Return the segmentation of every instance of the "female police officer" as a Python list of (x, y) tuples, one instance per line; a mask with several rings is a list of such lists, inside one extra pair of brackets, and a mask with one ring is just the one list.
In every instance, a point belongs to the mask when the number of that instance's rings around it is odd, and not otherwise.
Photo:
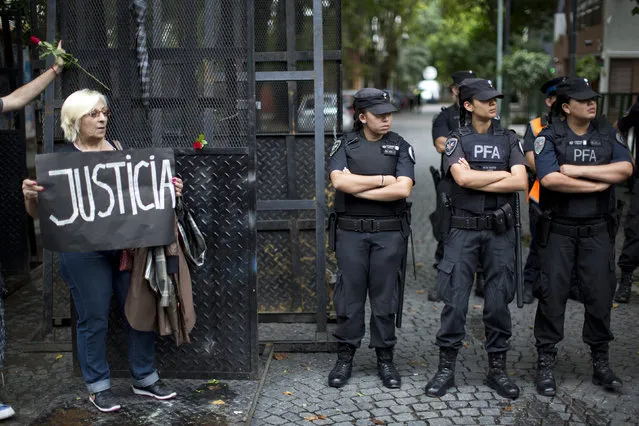
[(613, 338), (610, 328), (610, 316), (615, 285), (614, 240), (616, 229), (614, 218), (615, 200), (614, 185), (627, 179), (633, 171), (630, 154), (623, 139), (604, 118), (596, 119), (597, 105), (595, 100), (599, 95), (591, 89), (587, 81), (581, 78), (572, 78), (559, 83), (557, 87), (558, 97), (553, 108), (550, 125), (541, 132), (534, 142), (535, 161), (541, 185), (540, 204), (543, 214), (537, 222), (537, 238), (542, 278), (538, 283), (537, 294), (539, 298), (534, 329), (538, 357), (537, 392), (545, 396), (553, 396), (557, 392), (553, 369), (557, 352), (555, 347), (563, 338), (564, 319), (571, 278), (571, 271), (576, 267), (585, 310), (582, 340), (591, 347), (593, 367), (593, 383), (613, 389), (623, 384), (613, 373), (608, 362), (608, 347)]
[(354, 131), (335, 143), (331, 151), (330, 166), (330, 179), (336, 190), (337, 233), (336, 238), (336, 253), (339, 269), (338, 279), (334, 293), (334, 302), (338, 318), (338, 328), (334, 334), (340, 345), (337, 363), (329, 376), (329, 387), (343, 387), (351, 376), (353, 356), (365, 333), (364, 312), (367, 292), (370, 296), (371, 313), (370, 324), (370, 347), (376, 349), (379, 375), (387, 388), (401, 387), (401, 378), (393, 364), (393, 348), (396, 342), (394, 322), (398, 304), (398, 289), (402, 260), (409, 229), (405, 219), (406, 201), (414, 184), (414, 154), (411, 146), (398, 135), (390, 130), (394, 108), (387, 93), (377, 89), (367, 88), (357, 92), (354, 97), (355, 116)]
[[(505, 130), (492, 120), (497, 114), (496, 98), (503, 97), (486, 79), (465, 79), (460, 86), (461, 128), (451, 134), (446, 142), (444, 164), (444, 171), (451, 174), (454, 181), (449, 195), (451, 209), (450, 228), (445, 239), (444, 257), (438, 265), (437, 285), (439, 297), (446, 303), (441, 315), (441, 326), (435, 341), (440, 348), (440, 359), (437, 373), (426, 386), (426, 394), (433, 397), (443, 396), (454, 383), (455, 361), (465, 335), (465, 323), (474, 270), (479, 261), (485, 276), (485, 300), (483, 316), (486, 333), (486, 348), (489, 359), (489, 368), (486, 383), (505, 398), (517, 398), (520, 390), (505, 372), (506, 356), (512, 325), (508, 303), (514, 298), (515, 290), (514, 270), (515, 244), (513, 224), (514, 192), (526, 189), (527, 181), (524, 156), (515, 132)], [(464, 125), (467, 113), (471, 116), (470, 124)]]

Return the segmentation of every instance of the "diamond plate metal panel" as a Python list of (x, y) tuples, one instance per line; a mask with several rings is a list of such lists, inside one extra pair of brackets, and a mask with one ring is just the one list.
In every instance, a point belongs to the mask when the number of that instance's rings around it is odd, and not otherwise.
[(0, 155), (0, 214), (2, 218), (0, 222), (0, 235), (2, 240), (11, 244), (0, 244), (0, 264), (5, 275), (23, 275), (29, 273), (28, 224), (21, 187), (22, 179), (27, 176), (26, 163), (26, 148), (18, 131), (2, 130), (0, 134), (0, 139), (2, 146), (2, 155)]
[(287, 193), (287, 160), (286, 143), (284, 138), (268, 138), (260, 137), (257, 142), (257, 168), (258, 200), (275, 200), (288, 198)]
[[(158, 338), (157, 345), (156, 366), (164, 377), (197, 378), (220, 377), (255, 378), (258, 352), (255, 288), (249, 282), (249, 271), (254, 262), (250, 252), (249, 217), (249, 194), (246, 190), (249, 167), (248, 155), (208, 155), (192, 152), (188, 155), (176, 155), (176, 170), (184, 180), (184, 201), (193, 213), (200, 228), (206, 238), (208, 249), (205, 263), (202, 267), (192, 270), (193, 291), (197, 322), (191, 334), (192, 343), (177, 348), (170, 337)], [(128, 375), (128, 364), (125, 351), (126, 343), (121, 316), (114, 307), (113, 302), (108, 344), (108, 356), (113, 374), (119, 376)]]
[(296, 310), (301, 304), (299, 288), (296, 284), (292, 271), (291, 244), (289, 231), (258, 232), (258, 280), (259, 284), (258, 301), (258, 311), (263, 312), (291, 312)]

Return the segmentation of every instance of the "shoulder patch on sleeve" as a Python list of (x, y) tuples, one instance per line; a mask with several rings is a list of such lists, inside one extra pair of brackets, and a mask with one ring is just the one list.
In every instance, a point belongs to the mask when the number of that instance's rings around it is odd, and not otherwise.
[(408, 147), (408, 153), (411, 160), (414, 165), (416, 163), (416, 159), (413, 147), (410, 144)]
[(458, 139), (453, 137), (448, 139), (445, 144), (445, 152), (447, 156), (450, 156), (455, 150), (458, 144)]
[(342, 141), (341, 139), (336, 139), (331, 149), (330, 153), (330, 157), (331, 157), (337, 152), (341, 145)]
[(534, 144), (534, 150), (535, 154), (539, 155), (542, 151), (544, 147), (546, 142), (546, 138), (544, 136), (540, 136), (535, 139)]
[(617, 132), (616, 134), (616, 138), (617, 142), (623, 146), (623, 147), (627, 147), (627, 145), (623, 137), (620, 133)]

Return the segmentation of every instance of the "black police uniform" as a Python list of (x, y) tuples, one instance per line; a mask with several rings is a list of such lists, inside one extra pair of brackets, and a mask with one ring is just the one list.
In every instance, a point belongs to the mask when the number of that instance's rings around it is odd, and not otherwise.
[[(536, 241), (536, 224), (539, 213), (538, 200), (529, 198), (529, 228), (531, 235), (531, 239), (529, 247), (529, 253), (523, 270), (524, 276), (524, 303), (529, 304), (534, 301), (533, 292), (534, 283), (538, 281), (540, 273), (539, 260)], [(533, 151), (534, 140), (539, 134), (548, 124), (548, 115), (545, 114), (530, 121), (527, 125), (523, 140), (523, 146), (524, 154)], [(556, 94), (556, 85), (565, 79), (564, 77), (557, 77), (546, 82), (541, 86), (540, 90), (547, 98)], [(536, 173), (528, 167), (529, 189), (531, 189), (537, 178)], [(572, 289), (578, 292), (578, 287), (574, 284)], [(578, 298), (576, 293), (574, 298)]]
[[(613, 337), (610, 327), (610, 315), (615, 284), (614, 239), (615, 230), (610, 229), (612, 215), (616, 207), (614, 185), (605, 191), (581, 194), (556, 192), (543, 186), (543, 178), (550, 173), (560, 172), (560, 165), (601, 165), (632, 160), (622, 138), (604, 118), (593, 121), (586, 135), (576, 135), (568, 126), (566, 122), (556, 118), (553, 123), (544, 129), (534, 143), (535, 159), (537, 174), (542, 184), (540, 195), (540, 206), (544, 216), (539, 217), (537, 238), (542, 279), (537, 282), (536, 294), (539, 299), (536, 315), (534, 333), (539, 354), (537, 384), (538, 393), (547, 396), (555, 395), (556, 387), (553, 371), (556, 354), (555, 345), (563, 339), (565, 310), (571, 283), (571, 273), (576, 267), (585, 311), (583, 330), (583, 340), (592, 348), (594, 369), (593, 382), (612, 387), (620, 387), (621, 381), (614, 376), (608, 365), (608, 346)], [(568, 79), (558, 85), (558, 95), (567, 95), (575, 99), (590, 99), (598, 96), (583, 79)]]
[[(333, 335), (341, 343), (340, 357), (334, 371), (340, 366), (340, 359), (352, 358), (355, 348), (359, 347), (365, 332), (365, 305), (367, 294), (370, 298), (371, 311), (370, 326), (370, 348), (376, 348), (379, 370), (381, 358), (392, 361), (392, 350), (397, 341), (395, 333), (395, 317), (398, 307), (398, 295), (403, 259), (410, 230), (407, 221), (406, 199), (386, 202), (364, 199), (336, 190), (335, 209), (337, 216), (336, 254), (339, 270), (333, 297), (339, 325)], [(362, 129), (359, 133), (350, 133), (333, 147), (330, 160), (330, 171), (340, 171), (347, 167), (351, 173), (361, 175), (386, 175), (410, 177), (414, 182), (414, 153), (409, 143), (396, 133), (390, 131), (380, 140), (373, 142), (367, 140)], [(347, 375), (340, 375), (336, 381), (329, 376), (329, 385), (336, 387), (342, 387), (351, 375), (349, 370)], [(376, 89), (364, 89), (359, 92), (375, 102), (377, 94), (382, 92)], [(388, 383), (384, 376), (385, 372), (379, 371), (386, 387), (399, 387), (399, 376), (397, 372), (397, 383)], [(391, 103), (385, 98), (380, 100), (379, 104)], [(358, 93), (354, 100), (358, 104)]]
[[(511, 315), (508, 306), (515, 296), (515, 272), (514, 193), (492, 193), (460, 187), (450, 175), (450, 167), (464, 157), (473, 170), (488, 171), (510, 171), (512, 166), (525, 165), (525, 159), (517, 136), (514, 131), (504, 129), (494, 121), (486, 134), (478, 134), (470, 124), (452, 133), (446, 143), (444, 170), (450, 176), (451, 184), (450, 202), (452, 211), (449, 231), (445, 238), (444, 256), (438, 265), (437, 289), (439, 297), (446, 303), (441, 314), (441, 327), (436, 337), (436, 343), (440, 348), (440, 363), (438, 373), (426, 387), (427, 394), (434, 397), (443, 395), (450, 386), (454, 386), (454, 365), (457, 353), (465, 336), (465, 328), (468, 305), (476, 264), (482, 265), (485, 278), (485, 300), (483, 316), (486, 336), (486, 347), (490, 360), (490, 371), (496, 373), (495, 377), (488, 377), (488, 384), (505, 397), (516, 398), (520, 392), (504, 372), (506, 356), (512, 331)], [(481, 100), (487, 100), (502, 96), (485, 80), (474, 79), (463, 82), (462, 94), (468, 89), (467, 98), (476, 97)], [(497, 226), (497, 217), (504, 219), (503, 225)], [(500, 380), (499, 384), (491, 384), (491, 379)], [(498, 379), (496, 370), (500, 371)]]
[[(439, 137), (448, 137), (454, 131), (460, 128), (460, 107), (458, 101), (447, 107), (443, 107), (440, 113), (434, 116), (432, 126), (432, 134), (433, 144)], [(433, 218), (440, 219), (442, 212), (441, 197), (440, 193), (448, 191), (449, 186), (446, 180), (444, 169), (444, 153), (441, 153), (440, 172), (441, 179), (436, 190), (438, 195), (436, 207), (437, 211), (433, 214)], [(435, 268), (442, 258), (444, 250), (444, 240), (434, 228), (438, 225), (438, 219), (432, 221), (435, 236), (438, 242), (435, 254)], [(466, 78), (476, 78), (476, 75), (470, 70), (466, 71), (457, 71), (452, 74), (453, 85), (459, 86)], [(477, 281), (476, 294), (481, 297), (483, 294), (483, 288), (484, 278), (480, 267), (477, 271)], [(431, 301), (437, 300), (436, 292), (429, 292), (428, 296)]]
[[(630, 301), (631, 289), (633, 282), (633, 272), (639, 265), (639, 189), (635, 187), (633, 193), (629, 210), (627, 214), (624, 226), (624, 241), (622, 250), (618, 261), (618, 265), (622, 273), (615, 296), (615, 301), (622, 303), (627, 303)], [(618, 122), (618, 127), (621, 132), (627, 133), (633, 126), (635, 129), (635, 136), (639, 128), (639, 102), (636, 102), (629, 110)], [(639, 149), (636, 154), (639, 155)]]

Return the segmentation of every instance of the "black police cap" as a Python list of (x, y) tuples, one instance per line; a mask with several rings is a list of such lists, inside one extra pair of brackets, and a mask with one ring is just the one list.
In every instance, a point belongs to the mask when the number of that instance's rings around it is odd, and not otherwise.
[(472, 98), (482, 101), (486, 101), (495, 98), (504, 98), (503, 94), (496, 90), (488, 80), (477, 78), (470, 78), (464, 80), (460, 86), (460, 98), (463, 102)]
[(454, 84), (458, 86), (463, 82), (463, 80), (470, 78), (477, 78), (477, 76), (470, 70), (462, 70), (464, 71), (459, 71), (453, 72), (451, 76)]
[(398, 111), (390, 101), (390, 96), (387, 92), (374, 88), (364, 88), (355, 93), (354, 98), (354, 103), (355, 107), (372, 113), (376, 115), (384, 114)]
[(569, 78), (564, 80), (557, 85), (557, 95), (563, 95), (576, 100), (586, 100), (599, 97), (600, 95), (592, 89), (587, 79), (578, 77), (579, 78)]
[(562, 76), (563, 77), (559, 77), (549, 80), (542, 85), (540, 89), (543, 94), (547, 97), (558, 94), (557, 93), (557, 85), (561, 82), (567, 78)]

